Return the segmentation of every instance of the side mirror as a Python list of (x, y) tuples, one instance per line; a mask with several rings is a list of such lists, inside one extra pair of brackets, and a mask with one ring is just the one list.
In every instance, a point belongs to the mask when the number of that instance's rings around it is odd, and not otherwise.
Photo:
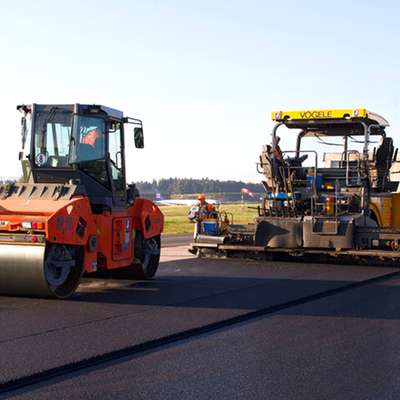
[(135, 127), (134, 130), (134, 135), (135, 147), (138, 148), (144, 148), (144, 139), (143, 128), (141, 127)]

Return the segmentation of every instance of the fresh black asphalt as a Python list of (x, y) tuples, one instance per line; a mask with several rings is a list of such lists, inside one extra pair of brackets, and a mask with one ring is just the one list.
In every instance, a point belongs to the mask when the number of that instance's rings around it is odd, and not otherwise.
[[(0, 297), (0, 384), (32, 374), (166, 336), (307, 296), (385, 274), (394, 270), (389, 268), (232, 260), (202, 260), (187, 257), (187, 249), (176, 247), (176, 257), (166, 257), (160, 266), (157, 280), (145, 281), (86, 279), (75, 297), (66, 301)], [(336, 357), (332, 365), (338, 365), (337, 377), (359, 365), (349, 362), (363, 354), (370, 361), (377, 358), (377, 351), (368, 348), (373, 343), (384, 347), (387, 355), (392, 346), (394, 354), (388, 365), (394, 366), (397, 359), (397, 306), (399, 298), (396, 282), (372, 285), (299, 307), (303, 312), (281, 312), (268, 318), (234, 327), (218, 333), (104, 368), (34, 390), (28, 388), (20, 394), (24, 398), (121, 398), (277, 398), (295, 398), (288, 393), (300, 384), (298, 394), (308, 387), (307, 380), (321, 377), (335, 394), (334, 384), (324, 372), (332, 355)], [(371, 369), (380, 371), (384, 364), (374, 363)], [(355, 383), (361, 377), (354, 369)], [(348, 362), (341, 364), (341, 357), (347, 357)], [(281, 387), (277, 393), (274, 385)]]
[(155, 352), (113, 363), (104, 367), (60, 380), (48, 385), (19, 393), (14, 399), (111, 399), (205, 399), (305, 399), (309, 400), (330, 399), (352, 399), (356, 400), (399, 399), (400, 381), (398, 377), (400, 366), (400, 279), (368, 286), (290, 309), (250, 322)]
[(163, 235), (162, 238), (162, 246), (165, 247), (171, 247), (187, 245), (191, 242), (193, 238), (193, 234), (171, 234), (167, 235)]

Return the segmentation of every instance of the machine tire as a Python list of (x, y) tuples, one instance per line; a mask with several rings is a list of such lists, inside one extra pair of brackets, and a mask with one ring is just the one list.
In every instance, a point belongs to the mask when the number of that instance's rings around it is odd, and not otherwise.
[[(48, 244), (46, 248), (46, 254), (44, 262), (44, 274), (48, 287), (52, 292), (52, 296), (59, 298), (66, 298), (73, 294), (78, 286), (83, 273), (83, 255), (82, 251), (79, 247), (56, 244)], [(57, 270), (56, 265), (58, 261), (65, 262), (67, 259), (71, 264), (71, 266), (66, 273), (56, 272)]]
[(161, 241), (160, 235), (148, 239), (144, 239), (141, 232), (137, 232), (135, 249), (137, 257), (140, 261), (140, 263), (136, 263), (131, 266), (131, 269), (135, 278), (138, 279), (150, 279), (154, 277), (157, 271), (160, 259)]

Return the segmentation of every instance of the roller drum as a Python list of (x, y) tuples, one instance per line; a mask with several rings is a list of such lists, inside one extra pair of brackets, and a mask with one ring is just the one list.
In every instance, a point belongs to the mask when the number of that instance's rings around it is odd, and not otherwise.
[[(72, 257), (76, 254), (70, 252), (65, 246), (52, 246), (0, 244), (0, 294), (15, 296), (43, 297), (52, 298), (65, 298), (71, 295), (75, 290), (79, 283), (82, 272), (82, 267), (78, 259)], [(65, 254), (68, 254), (67, 260)]]

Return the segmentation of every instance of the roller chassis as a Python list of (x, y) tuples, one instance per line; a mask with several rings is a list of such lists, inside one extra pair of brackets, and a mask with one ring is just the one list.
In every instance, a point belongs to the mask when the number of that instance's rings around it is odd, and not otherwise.
[(161, 243), (160, 238), (163, 227), (163, 214), (152, 201), (140, 197), (133, 184), (127, 185), (125, 173), (125, 125), (134, 124), (135, 147), (143, 148), (143, 133), (141, 120), (123, 116), (121, 111), (98, 105), (43, 105), (33, 104), (16, 107), (22, 114), (22, 150), (20, 154), (24, 175), (23, 182), (0, 185), (0, 294), (35, 297), (66, 298), (72, 295), (77, 288), (83, 274), (102, 275), (107, 278), (117, 271), (133, 279), (150, 279), (155, 275), (159, 264)]

